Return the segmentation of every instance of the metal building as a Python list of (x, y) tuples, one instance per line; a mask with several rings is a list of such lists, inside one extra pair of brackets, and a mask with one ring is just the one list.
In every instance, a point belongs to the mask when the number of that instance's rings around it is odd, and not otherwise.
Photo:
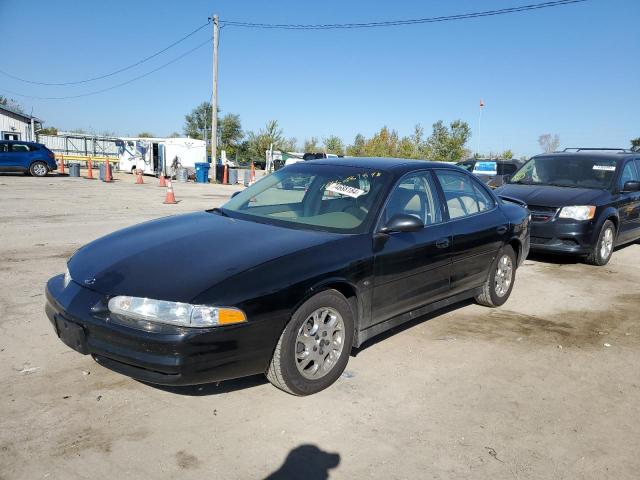
[(5, 105), (0, 105), (0, 140), (11, 140), (36, 141), (36, 137), (35, 132), (42, 127), (42, 120), (27, 114), (16, 109)]

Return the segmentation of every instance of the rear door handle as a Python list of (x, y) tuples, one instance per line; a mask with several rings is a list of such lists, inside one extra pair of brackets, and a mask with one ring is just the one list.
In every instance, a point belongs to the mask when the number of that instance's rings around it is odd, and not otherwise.
[(497, 230), (496, 230), (499, 235), (502, 235), (506, 233), (508, 229), (507, 226), (503, 225), (499, 227), (498, 226)]
[(450, 242), (448, 238), (444, 238), (437, 241), (436, 242), (436, 247), (441, 249), (448, 248), (450, 244)]

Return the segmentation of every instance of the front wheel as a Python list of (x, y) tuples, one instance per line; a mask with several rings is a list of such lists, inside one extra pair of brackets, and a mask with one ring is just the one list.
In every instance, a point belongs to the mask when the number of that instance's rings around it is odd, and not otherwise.
[(602, 266), (607, 264), (612, 256), (616, 231), (615, 226), (611, 220), (606, 220), (601, 230), (597, 241), (591, 252), (586, 258), (586, 262), (591, 265)]
[(482, 288), (482, 292), (475, 297), (477, 303), (490, 307), (497, 307), (503, 305), (509, 297), (513, 288), (517, 263), (515, 252), (511, 246), (507, 245), (500, 251), (492, 265), (488, 278)]
[(42, 177), (46, 176), (48, 172), (48, 168), (46, 164), (43, 162), (38, 161), (30, 165), (29, 172), (32, 176), (38, 177)]
[(291, 394), (301, 396), (316, 393), (326, 388), (335, 382), (345, 369), (353, 342), (354, 321), (350, 306), (345, 297), (335, 290), (327, 290), (312, 297), (298, 308), (285, 328), (278, 342), (266, 375), (269, 381), (275, 386)]

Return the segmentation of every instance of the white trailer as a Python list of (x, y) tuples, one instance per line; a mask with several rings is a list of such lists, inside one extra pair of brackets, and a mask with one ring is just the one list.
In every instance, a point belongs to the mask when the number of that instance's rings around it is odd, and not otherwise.
[(195, 163), (206, 162), (206, 143), (202, 140), (187, 138), (120, 138), (117, 142), (119, 158), (119, 170), (133, 173), (137, 169), (141, 169), (144, 174), (156, 175), (163, 171), (168, 176), (174, 176), (176, 167), (183, 167), (192, 172), (195, 168)]

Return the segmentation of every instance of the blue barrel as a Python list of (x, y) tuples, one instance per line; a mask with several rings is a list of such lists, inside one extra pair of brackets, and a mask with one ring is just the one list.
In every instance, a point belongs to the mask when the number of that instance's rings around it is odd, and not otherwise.
[(78, 163), (70, 163), (68, 164), (69, 170), (69, 176), (72, 177), (80, 177), (80, 164)]
[(197, 183), (208, 183), (208, 174), (210, 166), (208, 163), (195, 163), (195, 175)]

